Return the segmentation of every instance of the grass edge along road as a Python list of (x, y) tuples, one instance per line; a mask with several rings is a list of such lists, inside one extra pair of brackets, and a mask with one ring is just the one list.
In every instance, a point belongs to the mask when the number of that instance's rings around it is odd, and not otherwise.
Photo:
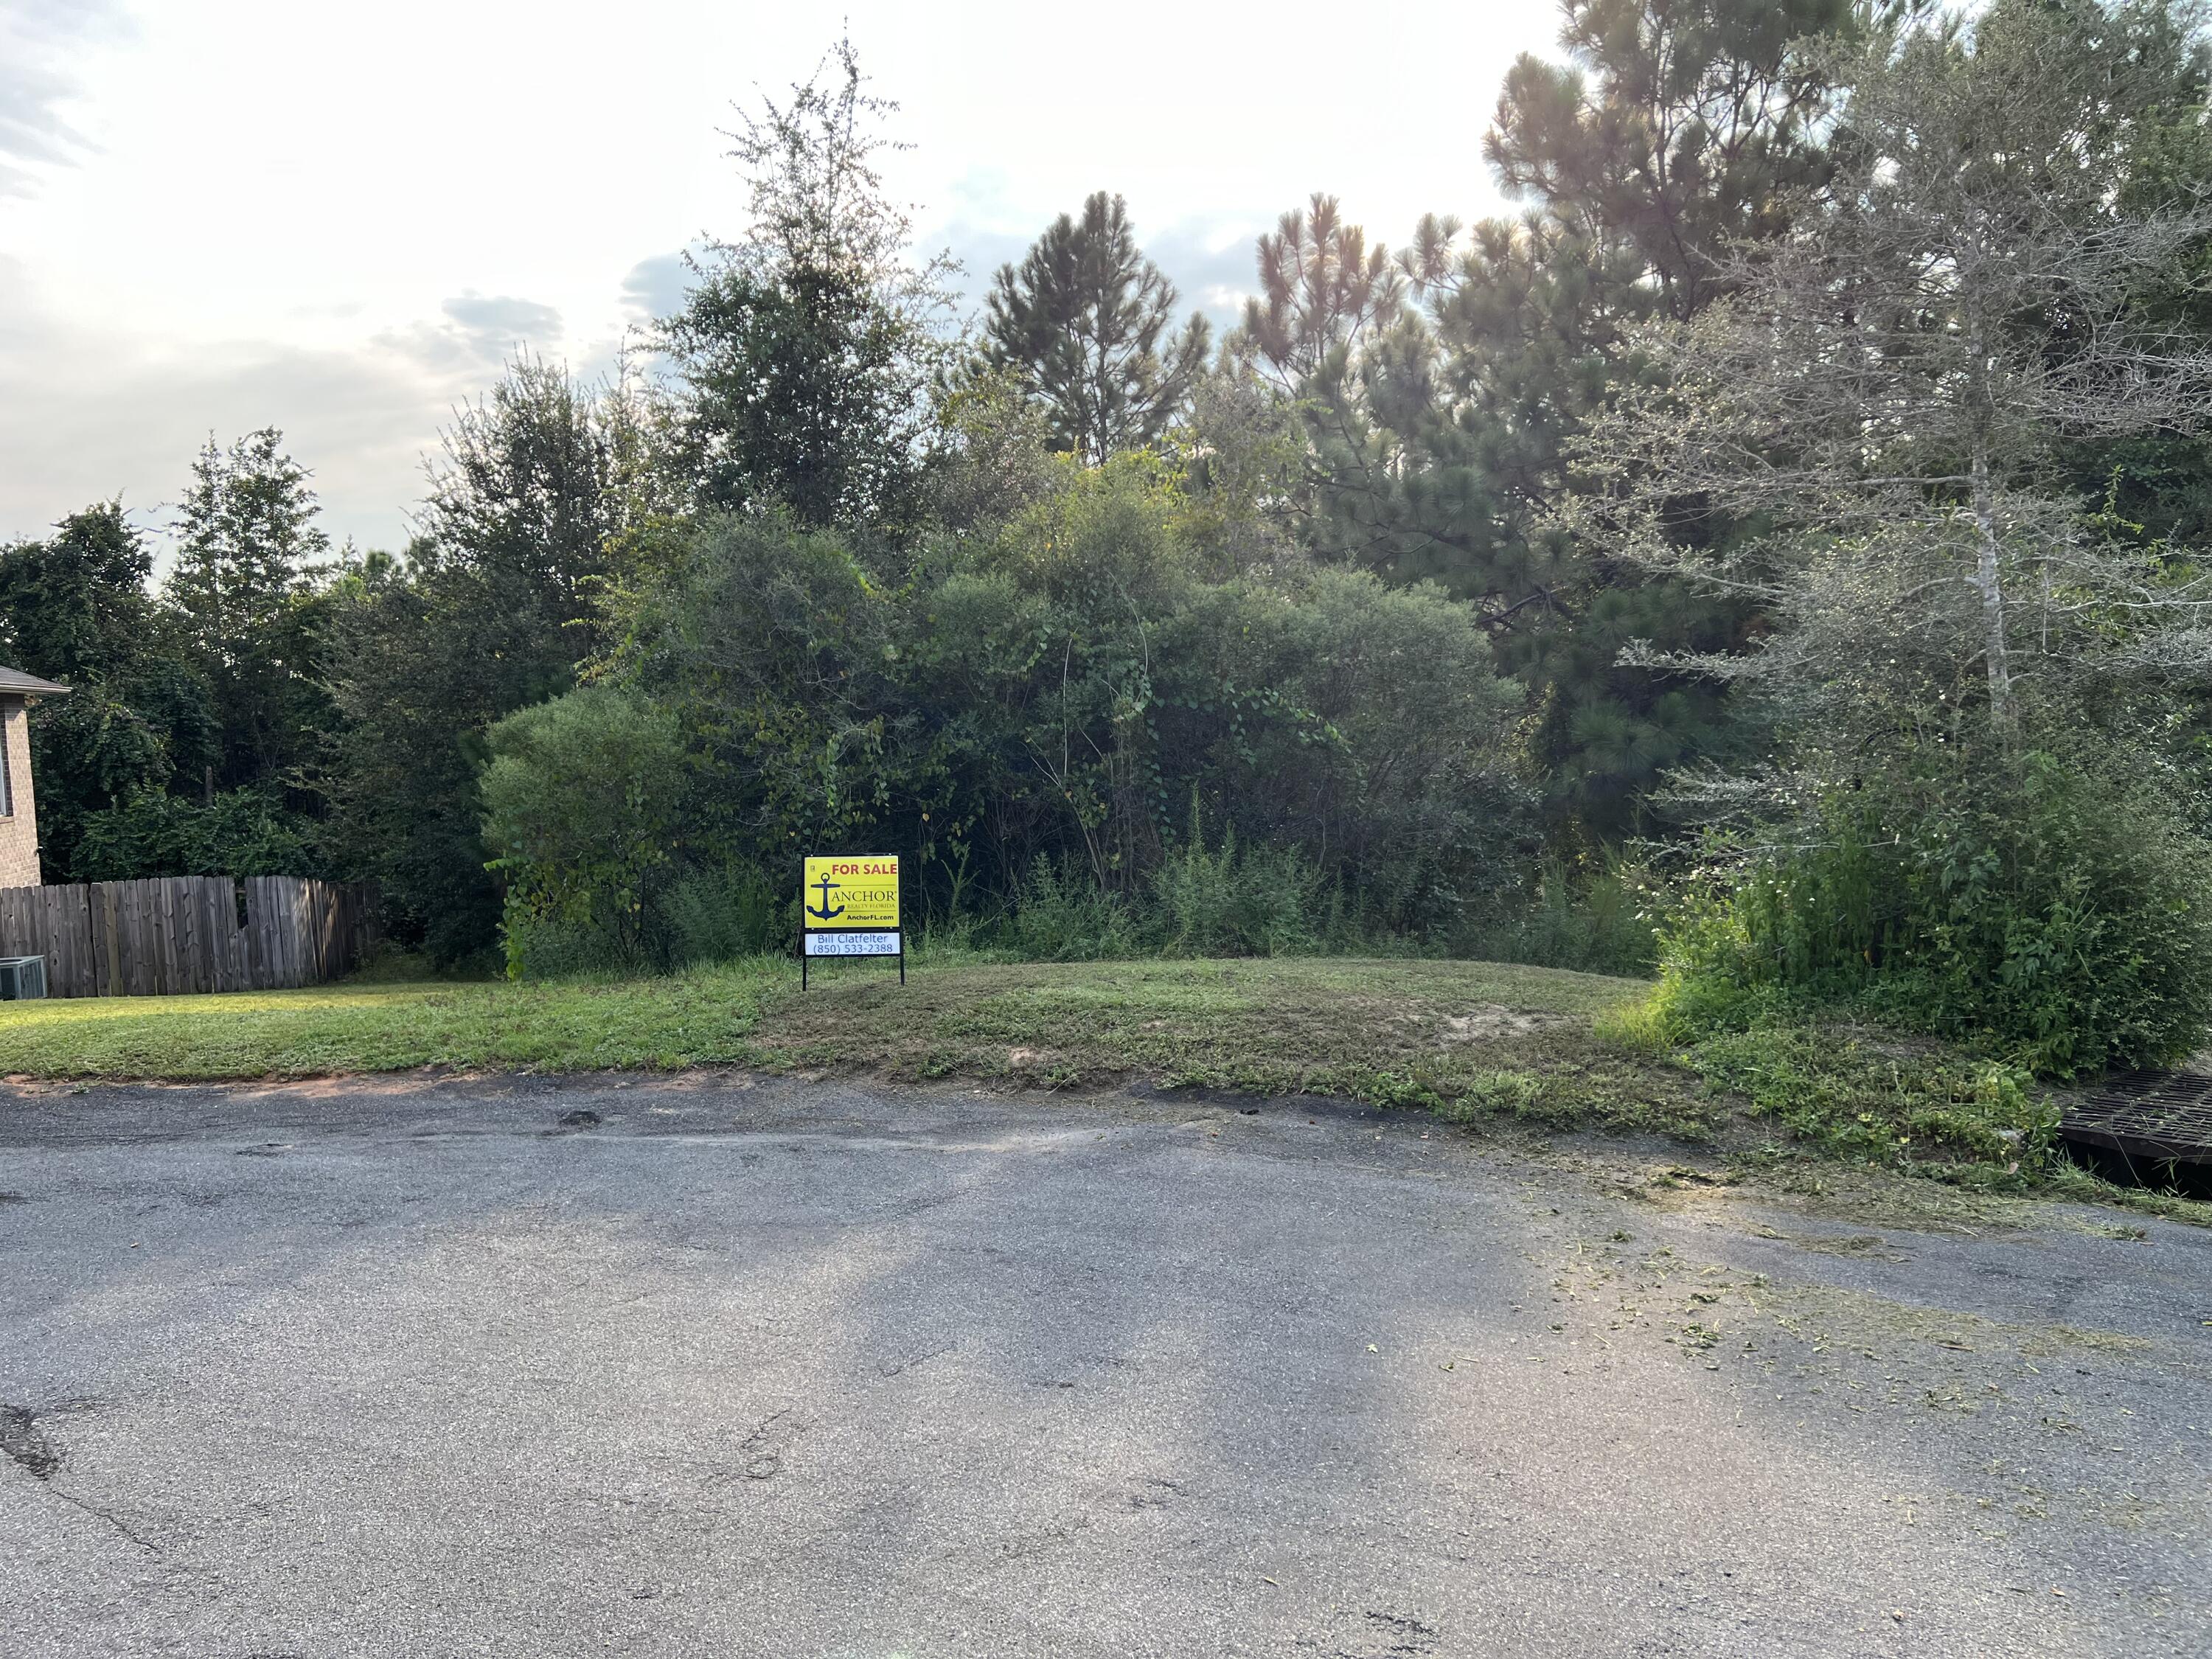
[(942, 956), (919, 965), (904, 989), (877, 964), (826, 966), (811, 993), (801, 994), (794, 962), (774, 957), (647, 980), (532, 982), (352, 981), (293, 991), (156, 999), (98, 999), (0, 1005), (0, 1074), (21, 1079), (216, 1081), (441, 1068), (553, 1072), (737, 1066), (765, 1071), (866, 1073), (908, 1081), (961, 1079), (1009, 1086), (1069, 1089), (1132, 1080), (1273, 1096), (1309, 1093), (1427, 1111), (1451, 1122), (1511, 1120), (1544, 1128), (1655, 1133), (1715, 1151), (1755, 1171), (1820, 1162), (1934, 1176), (1957, 1188), (1995, 1194), (2040, 1190), (2204, 1219), (2212, 1208), (2111, 1188), (2070, 1168), (2051, 1146), (2057, 1107), (2002, 1066), (1936, 1047), (1796, 1025), (1670, 1047), (1638, 1018), (1651, 988), (1642, 981), (1512, 964), (1409, 959), (1285, 958), (1011, 964)]
[(801, 994), (795, 963), (777, 957), (655, 978), (611, 981), (380, 982), (365, 977), (298, 990), (164, 998), (94, 999), (0, 1006), (0, 1073), (47, 1079), (224, 1080), (439, 1067), (561, 1071), (735, 1064), (775, 1068), (868, 1067), (905, 1077), (962, 1074), (1066, 1086), (1146, 1072), (1182, 1082), (1249, 1083), (1273, 1092), (1313, 1087), (1310, 1075), (1377, 1052), (1377, 1025), (1461, 1017), (1471, 1005), (1488, 1007), (1512, 1030), (1589, 1018), (1629, 1006), (1644, 988), (1640, 981), (1504, 964), (1324, 958), (1015, 965), (940, 956), (903, 989), (877, 964), (818, 963), (815, 990)]

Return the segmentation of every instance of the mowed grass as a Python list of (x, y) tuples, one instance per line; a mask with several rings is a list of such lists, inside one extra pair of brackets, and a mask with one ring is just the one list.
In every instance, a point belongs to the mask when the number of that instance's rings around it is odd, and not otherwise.
[(1499, 1107), (1522, 1116), (1696, 1130), (1711, 1115), (1685, 1080), (1594, 1038), (1591, 1022), (1640, 995), (1640, 982), (1527, 967), (1470, 963), (1328, 959), (1005, 965), (955, 958), (915, 965), (903, 988), (886, 964), (830, 964), (801, 993), (793, 963), (770, 960), (664, 978), (603, 983), (349, 983), (288, 992), (162, 999), (98, 999), (0, 1006), (0, 1074), (39, 1079), (226, 1079), (441, 1067), (559, 1071), (736, 1064), (764, 1069), (870, 1073), (906, 1079), (962, 1078), (1018, 1086), (1076, 1087), (1134, 1079), (1269, 1094), (1316, 1092), (1460, 1114)]
[(617, 1067), (668, 1068), (747, 1057), (746, 1041), (779, 977), (766, 963), (704, 974), (613, 983), (341, 983), (297, 990), (185, 997), (93, 999), (0, 1004), (0, 1074), (44, 1079), (218, 1079), (392, 1071), (424, 1066), (575, 1070)]
[(908, 1080), (964, 1078), (1031, 1086), (1080, 1087), (1140, 1077), (1160, 1084), (1268, 1095), (1320, 1092), (1377, 1104), (1424, 1107), (1455, 1119), (1496, 1109), (1534, 1120), (1657, 1129), (1704, 1139), (1719, 1113), (1687, 1078), (1595, 1036), (1594, 1021), (1630, 1006), (1650, 990), (1645, 982), (1519, 965), (1459, 962), (1297, 958), (1224, 961), (991, 965), (914, 975), (907, 987), (854, 968), (823, 992), (777, 1000), (766, 1011), (755, 1041), (775, 1065), (805, 1069), (857, 1069)]

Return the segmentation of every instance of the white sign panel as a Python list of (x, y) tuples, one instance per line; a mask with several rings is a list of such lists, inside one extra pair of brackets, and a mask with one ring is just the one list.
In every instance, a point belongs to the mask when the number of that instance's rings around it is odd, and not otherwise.
[(805, 938), (805, 954), (814, 957), (896, 956), (902, 954), (899, 932), (854, 932), (826, 933), (808, 931)]

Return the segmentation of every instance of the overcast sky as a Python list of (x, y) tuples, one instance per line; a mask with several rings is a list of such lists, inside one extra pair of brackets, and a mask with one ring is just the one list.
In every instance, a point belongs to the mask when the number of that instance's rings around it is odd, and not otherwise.
[(1406, 4), (1303, 17), (1296, 4), (1107, 12), (1023, 4), (601, 3), (386, 0), (366, 6), (283, 0), (0, 0), (0, 541), (34, 533), (63, 512), (118, 493), (152, 526), (177, 496), (199, 443), (275, 423), (315, 477), (332, 532), (393, 547), (449, 407), (486, 385), (518, 341), (582, 367), (605, 362), (628, 326), (672, 301), (687, 243), (742, 229), (742, 193), (725, 155), (732, 101), (806, 77), (845, 18), (878, 92), (902, 104), (895, 182), (931, 246), (950, 246), (979, 287), (1051, 218), (1098, 187), (1125, 194), (1141, 240), (1193, 301), (1228, 317), (1250, 277), (1252, 239), (1313, 190), (1332, 191), (1373, 234), (1401, 240), (1421, 211), (1498, 211), (1479, 148), (1504, 70), (1520, 50), (1551, 51), (1556, 23), (1549, 5)]

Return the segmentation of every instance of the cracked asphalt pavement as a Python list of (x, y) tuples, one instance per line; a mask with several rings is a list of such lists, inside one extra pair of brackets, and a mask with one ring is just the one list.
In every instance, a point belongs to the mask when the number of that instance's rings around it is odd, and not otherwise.
[(2212, 1650), (2212, 1236), (2055, 1206), (2015, 1231), (1923, 1231), (1620, 1177), (1620, 1148), (1544, 1155), (1346, 1106), (1120, 1095), (1061, 1099), (703, 1074), (669, 1079), (413, 1079), (234, 1087), (0, 1090), (0, 1652), (34, 1656), (993, 1656), (2201, 1655)]

